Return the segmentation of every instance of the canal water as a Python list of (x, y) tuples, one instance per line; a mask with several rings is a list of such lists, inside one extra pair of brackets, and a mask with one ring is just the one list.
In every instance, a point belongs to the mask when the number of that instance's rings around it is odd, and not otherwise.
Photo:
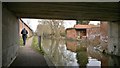
[(43, 39), (41, 43), (42, 49), (44, 50), (45, 54), (46, 55), (47, 55), (51, 62), (56, 66), (69, 66), (74, 67), (75, 65), (75, 68), (80, 68), (80, 66), (85, 66), (83, 67), (88, 68), (92, 66), (99, 68), (104, 68), (105, 65), (105, 68), (107, 68), (107, 66), (119, 66), (120, 64), (120, 57), (107, 55), (108, 54), (104, 54), (95, 49), (94, 47), (84, 42), (85, 43), (78, 41), (71, 41), (63, 40), (47, 39)]

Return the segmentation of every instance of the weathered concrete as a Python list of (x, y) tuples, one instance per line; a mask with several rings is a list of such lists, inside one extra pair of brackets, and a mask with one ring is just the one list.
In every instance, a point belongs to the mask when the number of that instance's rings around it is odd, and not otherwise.
[(0, 1), (0, 68), (1, 68), (2, 64), (2, 3)]
[(42, 19), (40, 18), (47, 19), (62, 19), (77, 20), (75, 19), (80, 20), (103, 20), (108, 21), (119, 20), (120, 18), (119, 14), (119, 10), (120, 4), (116, 2), (115, 4), (115, 2), (111, 2), (107, 3), (103, 2), (98, 3), (94, 2), (85, 3), (81, 2), (4, 2), (3, 4), (13, 12), (14, 12), (15, 15), (19, 17), (28, 18), (37, 18)]
[(4, 2), (119, 2), (120, 0), (1, 0)]
[(19, 25), (17, 17), (14, 16), (12, 12), (11, 12), (5, 8), (3, 6), (2, 12), (3, 10), (2, 17), (2, 65), (4, 66), (8, 66), (17, 54), (18, 49), (19, 45), (19, 40), (18, 42), (19, 38)]
[(109, 23), (109, 27), (108, 38), (109, 36), (108, 43), (108, 53), (115, 55), (116, 55), (120, 56), (120, 45), (119, 47), (120, 43), (120, 23), (118, 22), (111, 22)]

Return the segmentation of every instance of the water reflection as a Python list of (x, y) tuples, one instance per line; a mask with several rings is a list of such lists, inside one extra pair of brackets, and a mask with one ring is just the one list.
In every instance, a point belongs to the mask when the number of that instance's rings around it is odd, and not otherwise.
[(87, 64), (87, 68), (88, 68), (92, 66), (97, 66), (97, 68), (101, 68), (101, 61), (96, 60), (98, 59), (93, 59), (90, 57), (88, 57), (88, 61), (89, 61)]
[(73, 41), (66, 41), (66, 45), (68, 50), (75, 52), (76, 52), (77, 46), (77, 42)]
[(94, 47), (90, 46), (91, 45), (86, 45), (86, 43), (79, 42), (75, 41), (57, 40), (51, 39), (43, 39), (42, 42), (42, 47), (46, 54), (55, 66), (74, 66), (72, 67), (77, 66), (74, 68), (78, 68), (80, 66), (84, 66), (85, 68), (89, 68), (91, 66), (98, 66), (95, 68), (105, 68), (103, 67), (108, 68), (105, 66), (117, 66), (115, 65), (119, 66), (120, 65), (120, 61), (119, 57), (114, 56), (110, 56), (106, 55), (103, 54), (98, 51), (95, 50)]
[(69, 50), (67, 50), (67, 48), (65, 44), (64, 45), (65, 42), (61, 40), (52, 40), (44, 39), (42, 42), (42, 46), (45, 52), (49, 57), (55, 66), (78, 66), (76, 56), (77, 53), (73, 52)]

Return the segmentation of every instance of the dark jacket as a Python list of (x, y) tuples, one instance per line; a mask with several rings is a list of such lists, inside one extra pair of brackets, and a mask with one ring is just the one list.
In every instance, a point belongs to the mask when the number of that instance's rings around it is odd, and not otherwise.
[(21, 32), (21, 34), (28, 34), (28, 31), (25, 29), (24, 28)]

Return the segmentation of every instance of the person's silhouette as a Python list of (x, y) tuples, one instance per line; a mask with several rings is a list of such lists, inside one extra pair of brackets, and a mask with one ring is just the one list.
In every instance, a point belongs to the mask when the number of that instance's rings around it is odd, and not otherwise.
[(21, 32), (23, 40), (23, 45), (27, 44), (26, 43), (26, 40), (28, 32), (24, 27), (23, 30)]

